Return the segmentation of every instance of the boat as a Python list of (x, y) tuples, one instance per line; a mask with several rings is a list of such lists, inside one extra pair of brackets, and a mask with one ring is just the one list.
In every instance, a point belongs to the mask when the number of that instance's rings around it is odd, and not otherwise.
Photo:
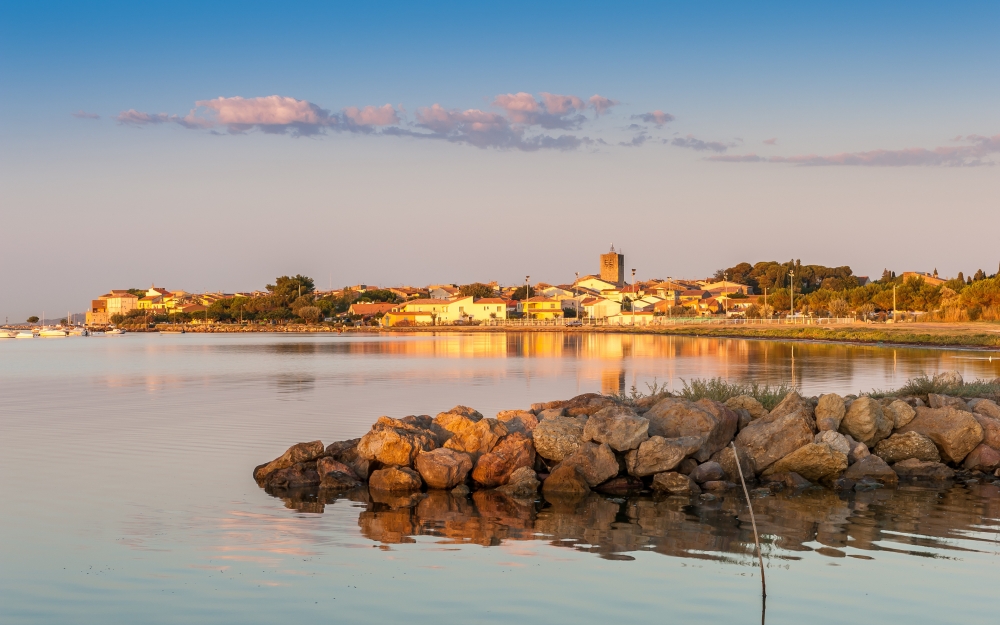
[(91, 334), (87, 328), (79, 327), (75, 327), (69, 330), (69, 334), (75, 336), (88, 336)]
[(114, 329), (110, 329), (105, 332), (106, 335), (120, 335), (124, 334), (127, 330), (116, 328), (112, 328)]
[(21, 339), (24, 338), (33, 338), (36, 336), (32, 330), (22, 330), (17, 333), (15, 338)]
[(55, 328), (45, 328), (40, 331), (39, 336), (47, 338), (58, 337), (64, 337), (68, 336), (68, 332), (66, 330)]
[(0, 338), (15, 338), (17, 335), (17, 331), (13, 330), (4, 329), (0, 329)]
[(186, 330), (182, 328), (178, 329), (169, 329), (159, 330), (159, 334), (182, 334), (186, 333)]

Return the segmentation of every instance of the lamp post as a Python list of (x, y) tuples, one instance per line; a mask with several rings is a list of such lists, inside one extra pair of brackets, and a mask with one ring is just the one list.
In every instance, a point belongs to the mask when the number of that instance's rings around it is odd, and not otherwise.
[(789, 274), (790, 278), (790, 312), (791, 320), (794, 324), (794, 270), (790, 270)]
[(674, 304), (674, 298), (675, 300), (674, 291), (672, 288), (672, 279), (669, 275), (667, 279), (668, 286), (668, 290), (670, 293), (670, 301), (667, 307), (668, 315), (668, 320), (672, 321), (672, 308)]
[(638, 292), (635, 279), (636, 269), (632, 267), (631, 271), (632, 277), (633, 297), (631, 309), (632, 315), (631, 319), (633, 327), (635, 324), (635, 300), (638, 296)]
[(725, 280), (724, 283), (724, 300), (725, 314), (728, 319), (728, 271), (724, 275)]
[(892, 316), (894, 324), (897, 316), (896, 310), (897, 306), (896, 299), (896, 291), (897, 285), (893, 284), (893, 314)]
[(527, 306), (528, 300), (530, 297), (530, 275), (526, 275), (526, 286), (525, 297), (523, 301), (522, 307), (522, 311), (525, 319), (527, 319), (527, 313), (528, 315)]

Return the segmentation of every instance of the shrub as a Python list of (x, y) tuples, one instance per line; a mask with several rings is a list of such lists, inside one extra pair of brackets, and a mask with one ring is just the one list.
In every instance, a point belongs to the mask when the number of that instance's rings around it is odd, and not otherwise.
[(1000, 385), (996, 381), (978, 380), (967, 382), (960, 386), (952, 386), (924, 374), (908, 380), (901, 388), (894, 390), (875, 390), (863, 394), (876, 399), (890, 397), (923, 396), (930, 394), (938, 394), (968, 398), (981, 398), (1000, 399)]
[(783, 382), (775, 386), (753, 382), (730, 382), (720, 377), (708, 379), (694, 379), (689, 382), (682, 379), (683, 388), (680, 392), (680, 396), (691, 401), (696, 401), (700, 399), (711, 399), (720, 402), (724, 402), (733, 397), (744, 395), (749, 395), (761, 403), (766, 409), (771, 410), (791, 391), (796, 390), (793, 386)]

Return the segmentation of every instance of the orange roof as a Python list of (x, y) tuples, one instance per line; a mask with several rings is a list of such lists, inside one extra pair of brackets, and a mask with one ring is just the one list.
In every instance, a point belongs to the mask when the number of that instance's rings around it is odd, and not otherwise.
[(422, 298), (420, 299), (416, 299), (405, 302), (405, 305), (436, 305), (447, 306), (452, 303), (451, 300), (444, 299)]
[(479, 304), (505, 304), (507, 300), (500, 298), (482, 298), (480, 299), (474, 300), (474, 303)]
[(399, 306), (393, 303), (355, 303), (350, 306), (349, 310), (350, 314), (363, 315), (371, 315), (388, 312)]

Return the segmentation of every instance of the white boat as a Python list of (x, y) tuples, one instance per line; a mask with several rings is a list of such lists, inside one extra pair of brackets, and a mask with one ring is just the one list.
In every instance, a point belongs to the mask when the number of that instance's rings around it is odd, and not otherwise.
[(17, 333), (15, 338), (21, 339), (24, 338), (34, 338), (35, 336), (34, 332), (30, 330), (22, 330)]
[(16, 330), (0, 329), (0, 338), (14, 338), (18, 335)]
[(68, 336), (68, 332), (66, 330), (55, 328), (46, 328), (41, 330), (39, 334), (40, 337), (50, 338), (55, 337), (64, 337)]
[(70, 335), (77, 336), (88, 336), (91, 334), (87, 328), (77, 327), (73, 327), (69, 332)]
[(123, 329), (113, 328), (115, 329), (110, 329), (105, 332), (106, 335), (120, 335), (125, 333), (126, 331)]

